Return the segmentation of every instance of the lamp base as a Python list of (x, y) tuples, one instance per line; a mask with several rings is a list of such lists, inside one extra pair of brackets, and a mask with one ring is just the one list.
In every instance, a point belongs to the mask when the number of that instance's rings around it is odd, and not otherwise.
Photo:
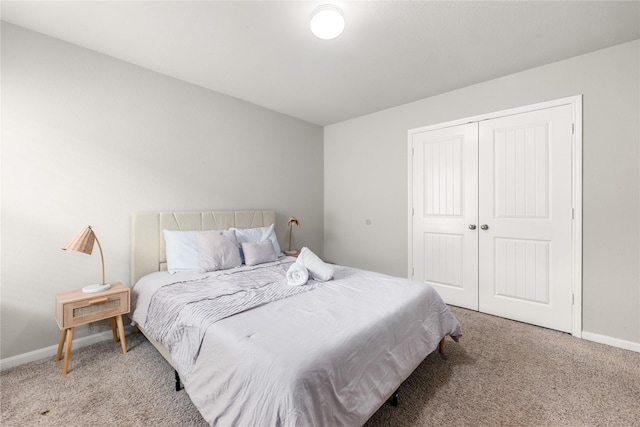
[(104, 284), (99, 284), (89, 285), (82, 288), (82, 292), (87, 293), (95, 293), (105, 291), (111, 288), (111, 284), (107, 283)]
[(299, 251), (295, 250), (285, 250), (284, 253), (288, 255), (292, 255), (297, 253)]

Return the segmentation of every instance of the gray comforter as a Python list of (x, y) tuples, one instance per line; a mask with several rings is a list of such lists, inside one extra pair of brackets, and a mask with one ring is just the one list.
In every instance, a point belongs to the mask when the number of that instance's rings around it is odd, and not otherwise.
[(190, 373), (197, 358), (203, 338), (209, 326), (222, 319), (262, 305), (308, 291), (318, 286), (320, 282), (310, 281), (306, 286), (288, 286), (286, 278), (286, 272), (292, 261), (271, 265), (267, 268), (262, 266), (241, 270), (234, 269), (187, 280), (180, 280), (165, 284), (153, 294), (144, 326), (146, 331), (169, 350), (175, 367), (184, 382), (188, 381)]
[(356, 426), (364, 423), (437, 345), (442, 337), (450, 335), (456, 338), (461, 335), (460, 326), (434, 289), (422, 283), (336, 265), (334, 280), (319, 285), (315, 281), (297, 288), (286, 285), (285, 273), (291, 259), (254, 267), (199, 275), (190, 274), (170, 275), (165, 272), (155, 273), (142, 279), (132, 291), (133, 318), (154, 338), (167, 346), (192, 401), (210, 424), (224, 426)]

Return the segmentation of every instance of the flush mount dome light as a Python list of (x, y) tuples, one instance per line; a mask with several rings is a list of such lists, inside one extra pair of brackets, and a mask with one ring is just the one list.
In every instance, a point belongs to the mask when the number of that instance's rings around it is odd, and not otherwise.
[(336, 38), (343, 32), (345, 25), (344, 17), (340, 8), (334, 5), (323, 5), (318, 7), (313, 11), (310, 23), (310, 29), (315, 36), (321, 39), (328, 40)]

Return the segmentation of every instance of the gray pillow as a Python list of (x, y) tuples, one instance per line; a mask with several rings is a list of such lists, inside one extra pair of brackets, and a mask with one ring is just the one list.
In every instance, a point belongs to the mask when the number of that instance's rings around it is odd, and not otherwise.
[(274, 249), (274, 246), (270, 240), (254, 243), (241, 243), (244, 255), (245, 265), (250, 266), (273, 261), (277, 260), (278, 257)]
[(200, 232), (195, 235), (198, 243), (200, 267), (202, 272), (221, 270), (240, 266), (241, 263), (236, 236), (234, 231), (225, 230), (223, 231), (214, 231)]

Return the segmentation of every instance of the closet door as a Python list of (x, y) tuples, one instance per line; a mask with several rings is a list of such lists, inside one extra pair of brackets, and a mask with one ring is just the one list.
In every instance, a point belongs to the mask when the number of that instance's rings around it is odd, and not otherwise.
[(567, 332), (572, 330), (572, 111), (568, 105), (483, 121), (479, 126), (479, 308), (483, 312)]
[(412, 193), (413, 203), (412, 230), (413, 278), (432, 285), (448, 304), (478, 310), (478, 229), (477, 225), (478, 165), (478, 123), (457, 126), (412, 134)]

